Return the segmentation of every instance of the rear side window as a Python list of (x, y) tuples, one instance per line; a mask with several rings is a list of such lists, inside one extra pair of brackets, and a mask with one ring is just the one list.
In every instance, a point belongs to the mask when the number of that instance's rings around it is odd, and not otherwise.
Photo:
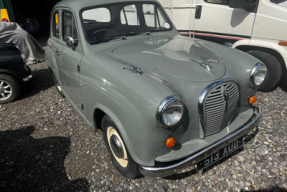
[(52, 30), (53, 36), (59, 38), (59, 13), (58, 11), (54, 13), (53, 17)]
[(72, 37), (73, 39), (77, 39), (78, 37), (76, 26), (76, 24), (72, 13), (68, 11), (64, 11), (63, 14), (63, 25), (62, 29), (63, 33), (63, 37), (64, 41), (67, 37)]

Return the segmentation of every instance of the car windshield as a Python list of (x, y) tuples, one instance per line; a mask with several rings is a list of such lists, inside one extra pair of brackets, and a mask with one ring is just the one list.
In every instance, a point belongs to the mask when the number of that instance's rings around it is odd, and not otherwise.
[(172, 30), (172, 25), (170, 21), (161, 7), (156, 3), (140, 3), (132, 3), (112, 4), (98, 7), (94, 8), (89, 8), (85, 9), (82, 13), (82, 19), (85, 33), (87, 41), (91, 44), (106, 42), (106, 41), (118, 38), (122, 38), (124, 36), (130, 36), (145, 33), (149, 34), (149, 33), (161, 31), (167, 31)]

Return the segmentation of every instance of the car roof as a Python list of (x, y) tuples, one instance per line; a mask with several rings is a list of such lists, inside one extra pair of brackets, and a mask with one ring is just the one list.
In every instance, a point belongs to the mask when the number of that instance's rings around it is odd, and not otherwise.
[(113, 3), (129, 2), (133, 3), (134, 2), (159, 2), (156, 0), (62, 0), (56, 4), (54, 8), (61, 7), (65, 7), (73, 9), (75, 11), (79, 11), (84, 8), (94, 6)]

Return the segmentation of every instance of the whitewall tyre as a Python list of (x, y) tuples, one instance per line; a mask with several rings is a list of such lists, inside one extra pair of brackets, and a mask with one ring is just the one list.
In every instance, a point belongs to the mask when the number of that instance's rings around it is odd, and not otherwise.
[(125, 177), (130, 179), (134, 179), (139, 177), (140, 176), (139, 167), (137, 163), (133, 160), (128, 151), (120, 133), (117, 127), (114, 123), (109, 116), (105, 115), (102, 120), (101, 128), (102, 128), (104, 142), (105, 142), (106, 146), (111, 158), (112, 162), (114, 166), (118, 171), (120, 173)]

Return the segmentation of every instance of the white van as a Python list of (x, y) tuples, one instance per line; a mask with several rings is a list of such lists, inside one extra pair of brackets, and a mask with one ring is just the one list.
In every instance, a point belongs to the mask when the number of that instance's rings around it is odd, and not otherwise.
[(267, 65), (268, 71), (268, 75), (266, 80), (259, 89), (263, 91), (269, 90), (277, 84), (282, 76), (282, 81), (287, 82), (287, 73), (286, 69), (287, 63), (287, 0), (159, 0), (182, 35), (187, 35), (194, 38), (198, 38), (225, 44), (229, 46), (246, 52), (261, 60)]

